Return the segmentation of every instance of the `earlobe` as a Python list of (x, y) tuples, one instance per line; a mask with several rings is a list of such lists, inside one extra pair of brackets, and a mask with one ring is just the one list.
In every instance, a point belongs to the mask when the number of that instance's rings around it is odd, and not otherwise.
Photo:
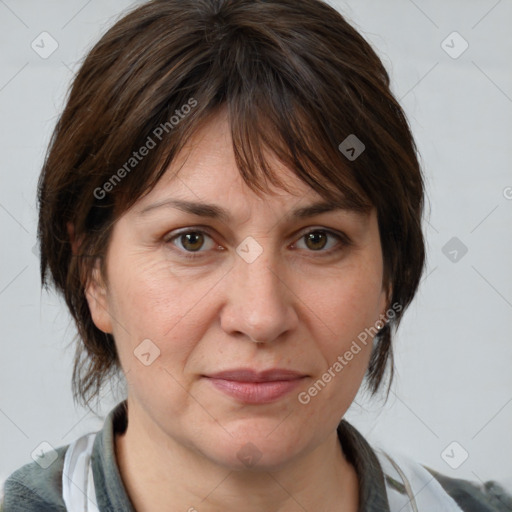
[[(97, 328), (106, 333), (112, 333), (111, 318), (109, 313), (106, 286), (101, 276), (100, 266), (101, 260), (97, 259), (91, 275), (87, 278), (84, 291), (92, 319)], [(73, 223), (68, 222), (66, 226), (73, 255), (76, 257), (79, 253), (81, 240), (77, 239)]]
[(98, 259), (93, 270), (91, 275), (88, 279), (84, 290), (93, 322), (97, 328), (106, 333), (112, 334), (112, 327), (111, 316), (109, 310), (108, 298), (106, 285), (103, 280), (99, 266), (101, 261)]

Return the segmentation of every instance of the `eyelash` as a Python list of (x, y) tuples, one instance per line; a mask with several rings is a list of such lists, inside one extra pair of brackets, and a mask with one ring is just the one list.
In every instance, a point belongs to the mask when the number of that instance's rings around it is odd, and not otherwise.
[[(314, 233), (321, 232), (338, 240), (338, 244), (333, 248), (326, 250), (321, 249), (317, 251), (311, 250), (307, 252), (316, 253), (320, 253), (324, 255), (330, 255), (339, 251), (353, 244), (345, 233), (337, 233), (325, 228), (315, 228), (302, 233), (296, 241), (303, 240), (305, 236)], [(205, 235), (213, 240), (213, 237), (206, 231), (203, 229), (186, 228), (188, 229), (173, 234), (173, 235), (164, 239), (165, 243), (174, 245), (173, 241), (184, 235), (191, 233)], [(207, 251), (198, 250), (194, 252), (178, 248), (177, 249), (184, 258), (191, 260), (203, 257), (203, 253)]]

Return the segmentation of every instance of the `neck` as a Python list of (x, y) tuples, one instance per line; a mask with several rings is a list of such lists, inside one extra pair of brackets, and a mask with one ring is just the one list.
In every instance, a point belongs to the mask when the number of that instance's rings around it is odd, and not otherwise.
[(219, 466), (203, 455), (171, 439), (161, 431), (150, 429), (136, 417), (129, 416), (128, 426), (125, 433), (114, 437), (117, 462), (127, 492), (137, 512), (172, 511), (204, 512), (242, 510), (253, 512), (264, 510), (271, 512), (288, 512), (303, 510), (356, 512), (358, 508), (358, 479), (354, 468), (344, 457), (336, 430), (321, 444), (308, 453), (281, 467), (276, 471), (250, 469), (242, 470)]

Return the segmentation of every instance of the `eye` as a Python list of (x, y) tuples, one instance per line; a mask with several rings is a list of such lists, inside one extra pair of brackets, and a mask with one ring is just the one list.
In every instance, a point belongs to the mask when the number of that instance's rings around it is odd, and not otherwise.
[[(217, 244), (209, 234), (200, 229), (189, 229), (176, 233), (172, 233), (164, 241), (176, 247), (183, 257), (192, 259), (203, 256), (205, 252), (218, 248), (219, 250), (223, 248)], [(341, 250), (350, 245), (351, 242), (347, 236), (341, 233), (335, 233), (329, 230), (323, 229), (314, 229), (302, 234), (302, 235), (292, 248), (328, 254)]]
[[(212, 238), (206, 233), (200, 230), (188, 230), (174, 235), (166, 240), (166, 242), (175, 245), (177, 248), (186, 253), (190, 253), (205, 252), (200, 249), (209, 250), (213, 249), (216, 245)], [(186, 257), (192, 257), (195, 255), (191, 254)]]
[(324, 229), (315, 229), (303, 234), (299, 240), (295, 245), (295, 247), (302, 249), (304, 248), (299, 246), (301, 242), (304, 242), (305, 248), (310, 251), (313, 252), (331, 252), (349, 245), (349, 241), (347, 237)]

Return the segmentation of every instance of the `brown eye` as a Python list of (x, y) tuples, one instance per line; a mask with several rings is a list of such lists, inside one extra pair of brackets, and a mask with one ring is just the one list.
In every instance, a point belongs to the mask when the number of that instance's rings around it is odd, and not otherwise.
[(205, 239), (204, 234), (197, 232), (189, 232), (178, 236), (182, 246), (185, 250), (194, 252), (199, 250), (203, 246)]
[(307, 247), (312, 250), (319, 250), (323, 249), (326, 245), (328, 240), (328, 234), (324, 231), (315, 231), (304, 235), (305, 242)]
[(343, 233), (338, 233), (323, 229), (314, 229), (302, 235), (294, 245), (294, 248), (305, 250), (308, 252), (316, 252), (320, 255), (327, 255), (337, 251), (341, 251), (351, 245), (350, 239)]
[(198, 229), (190, 229), (179, 232), (174, 231), (164, 237), (164, 242), (170, 246), (174, 246), (173, 250), (179, 257), (188, 258), (190, 259), (211, 256), (211, 251), (216, 250), (222, 250), (222, 247), (218, 245), (212, 237), (205, 231)]

